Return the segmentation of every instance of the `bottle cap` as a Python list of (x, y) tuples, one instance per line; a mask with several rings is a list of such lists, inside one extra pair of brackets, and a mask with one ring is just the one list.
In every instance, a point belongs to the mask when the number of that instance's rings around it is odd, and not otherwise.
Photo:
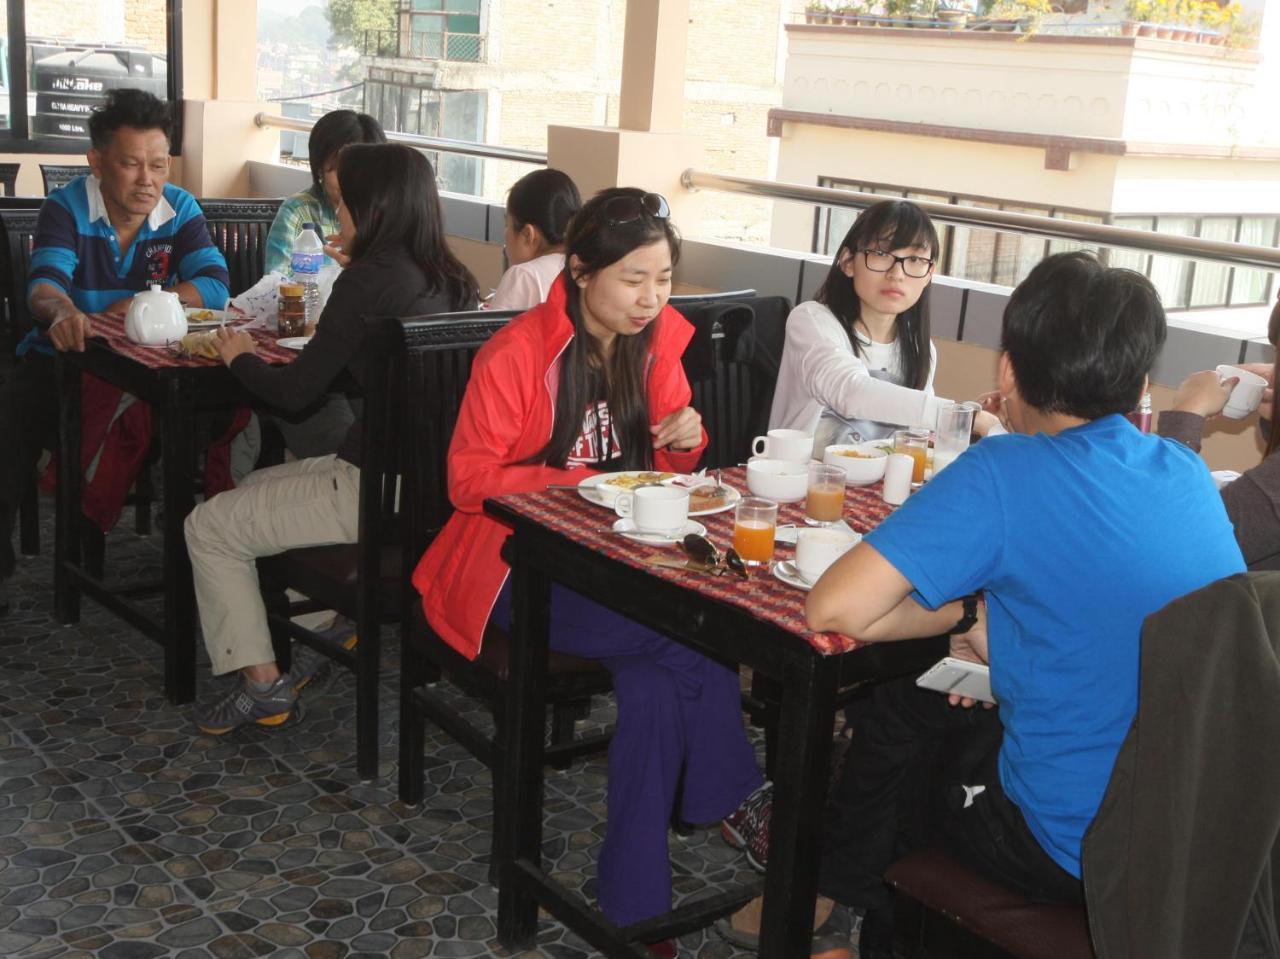
[(278, 289), (279, 295), (289, 297), (301, 297), (304, 293), (304, 289), (302, 284), (294, 283), (281, 283)]

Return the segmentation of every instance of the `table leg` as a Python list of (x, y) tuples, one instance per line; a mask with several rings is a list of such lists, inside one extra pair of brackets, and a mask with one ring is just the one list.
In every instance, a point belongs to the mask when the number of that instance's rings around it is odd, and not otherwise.
[(68, 361), (60, 353), (56, 356), (55, 365), (59, 396), (59, 432), (56, 498), (54, 584), (55, 614), (59, 623), (69, 626), (78, 623), (80, 618), (80, 591), (77, 580), (67, 569), (68, 565), (78, 566), (80, 562), (81, 538), (81, 374), (79, 367)]
[(513, 620), (509, 658), (509, 678), (504, 687), (505, 707), (499, 710), (495, 783), (501, 783), (501, 789), (495, 788), (494, 851), (500, 878), (498, 918), (499, 940), (509, 951), (533, 947), (536, 938), (537, 900), (522, 888), (515, 866), (516, 860), (527, 860), (540, 866), (542, 825), (545, 706), (544, 684), (549, 643), (550, 579), (530, 562), (518, 531), (514, 536), (515, 556), (512, 566)]
[(183, 529), (185, 518), (194, 506), (194, 410), (189, 388), (181, 375), (166, 379), (166, 390), (162, 414), (163, 444), (162, 458), (164, 482), (163, 494), (164, 514), (163, 526), (164, 638), (165, 696), (170, 703), (179, 704), (192, 701), (195, 691), (195, 637), (196, 611), (191, 568)]
[(759, 956), (763, 959), (790, 959), (808, 954), (820, 858), (820, 846), (833, 728), (837, 672), (834, 658), (812, 657), (804, 675), (787, 677), (783, 686), (778, 737), (777, 775), (774, 790)]

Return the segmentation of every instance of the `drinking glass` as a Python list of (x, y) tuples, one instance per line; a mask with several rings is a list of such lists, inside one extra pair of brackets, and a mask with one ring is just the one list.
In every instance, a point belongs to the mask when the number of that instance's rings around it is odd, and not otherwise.
[(913, 458), (912, 487), (918, 487), (923, 483), (929, 455), (930, 431), (922, 429), (906, 429), (893, 432), (893, 453), (909, 455)]
[(807, 494), (804, 520), (810, 526), (828, 526), (842, 519), (845, 493), (846, 476), (844, 470), (839, 467), (817, 463), (809, 465)]
[(933, 471), (935, 476), (968, 448), (970, 444), (975, 412), (968, 404), (950, 404), (939, 408), (934, 444)]
[(770, 562), (773, 556), (775, 532), (777, 523), (778, 505), (775, 501), (757, 497), (744, 497), (736, 506), (733, 547), (748, 566), (757, 566)]

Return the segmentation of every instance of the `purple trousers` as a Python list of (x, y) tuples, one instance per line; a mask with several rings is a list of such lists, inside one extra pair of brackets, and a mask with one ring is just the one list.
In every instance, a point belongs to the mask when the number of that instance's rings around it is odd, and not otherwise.
[[(605, 917), (620, 927), (669, 911), (672, 902), (668, 831), (680, 775), (684, 771), (681, 817), (689, 823), (710, 823), (729, 815), (763, 780), (743, 726), (738, 672), (554, 583), (551, 594), (550, 646), (559, 652), (601, 661), (611, 674), (617, 703), (617, 722), (608, 757), (607, 830), (598, 865), (597, 898)], [(511, 622), (510, 579), (495, 602), (491, 619), (504, 628)]]

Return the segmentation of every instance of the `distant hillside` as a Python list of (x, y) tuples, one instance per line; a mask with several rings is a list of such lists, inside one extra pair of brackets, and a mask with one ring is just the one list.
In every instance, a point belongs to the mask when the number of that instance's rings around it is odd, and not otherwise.
[(258, 23), (258, 41), (268, 43), (288, 43), (293, 46), (320, 49), (327, 45), (330, 34), (330, 26), (324, 10), (320, 5), (311, 5), (296, 13), (296, 0), (260, 0)]

